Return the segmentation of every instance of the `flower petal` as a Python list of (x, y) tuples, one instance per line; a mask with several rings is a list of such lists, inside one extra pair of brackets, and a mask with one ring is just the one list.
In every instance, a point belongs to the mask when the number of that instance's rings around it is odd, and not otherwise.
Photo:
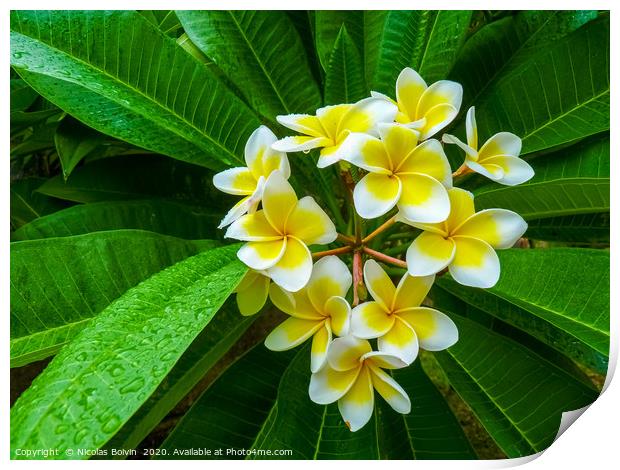
[(378, 367), (384, 369), (398, 369), (406, 367), (409, 365), (397, 356), (379, 351), (370, 351), (362, 356), (362, 360), (366, 362), (370, 362), (372, 366)]
[(411, 152), (406, 160), (402, 162), (400, 166), (397, 170), (398, 173), (418, 173), (430, 176), (438, 180), (449, 190), (452, 186), (452, 171), (448, 160), (439, 141), (435, 139), (430, 139), (420, 144)]
[(321, 169), (329, 166), (337, 162), (346, 158), (349, 153), (347, 144), (348, 138), (336, 144), (331, 143), (327, 146), (321, 149), (317, 163), (317, 167)]
[(369, 341), (349, 335), (334, 339), (330, 346), (328, 353), (328, 362), (331, 368), (338, 371), (344, 371), (354, 369), (360, 366), (362, 357), (366, 354), (372, 351)]
[(339, 371), (332, 369), (328, 364), (317, 372), (312, 374), (309, 386), (309, 395), (312, 401), (318, 404), (330, 404), (341, 398), (351, 387), (357, 378), (361, 368), (360, 366), (344, 371)]
[(411, 276), (425, 276), (432, 275), (439, 272), (451, 263), (455, 254), (456, 246), (453, 240), (444, 238), (443, 236), (429, 232), (424, 232), (415, 239), (407, 250), (406, 257), (408, 272)]
[(499, 132), (491, 137), (480, 149), (479, 154), (479, 159), (482, 160), (495, 156), (501, 156), (499, 155), (519, 157), (522, 146), (522, 142), (520, 138), (514, 134), (509, 132)]
[(386, 334), (378, 338), (378, 350), (384, 353), (390, 354), (398, 357), (410, 365), (416, 358), (418, 354), (419, 348), (418, 340), (415, 332), (412, 327), (395, 315), (396, 318), (392, 327)]
[(477, 126), (475, 116), (475, 107), (473, 106), (469, 108), (466, 117), (466, 128), (467, 140), (468, 146), (474, 149), (478, 150), (478, 137)]
[(328, 299), (325, 305), (325, 313), (330, 316), (331, 320), (332, 329), (335, 334), (339, 336), (344, 336), (349, 334), (350, 326), (351, 308), (348, 302), (342, 297), (335, 296)]
[(328, 347), (332, 339), (332, 333), (329, 320), (323, 323), (323, 328), (319, 329), (314, 335), (311, 350), (311, 372), (315, 373), (321, 369), (326, 364)]
[(503, 169), (499, 165), (491, 164), (486, 164), (484, 165), (476, 161), (473, 161), (467, 157), (465, 161), (465, 165), (473, 171), (486, 177), (494, 181), (500, 181), (504, 177), (504, 173)]
[(277, 122), (286, 127), (300, 133), (314, 137), (325, 137), (326, 135), (325, 131), (318, 117), (306, 114), (291, 114), (287, 115), (282, 115), (276, 116)]
[(407, 394), (401, 386), (387, 373), (377, 367), (371, 366), (370, 369), (372, 382), (375, 389), (392, 408), (399, 413), (406, 414), (410, 413), (411, 409), (411, 403)]
[(364, 269), (364, 281), (369, 292), (375, 301), (387, 312), (392, 304), (396, 291), (394, 284), (386, 273), (376, 261), (370, 259), (365, 262)]
[(474, 202), (474, 197), (472, 193), (466, 190), (459, 188), (453, 188), (447, 191), (450, 201), (450, 213), (445, 222), (446, 231), (449, 233), (455, 228), (468, 218), (475, 213)]
[(356, 306), (351, 313), (351, 333), (357, 337), (361, 338), (370, 339), (379, 337), (387, 333), (392, 327), (394, 323), (394, 317), (386, 312), (377, 302), (369, 301)]
[(248, 212), (253, 202), (252, 196), (247, 196), (235, 204), (227, 213), (218, 226), (219, 230), (220, 229), (229, 225), (235, 221)]
[(449, 104), (440, 104), (430, 109), (425, 115), (426, 121), (424, 126), (420, 130), (420, 140), (425, 140), (433, 136), (442, 129), (452, 122), (458, 114), (458, 109)]
[(444, 221), (448, 216), (450, 212), (450, 200), (446, 189), (439, 181), (432, 177), (422, 174), (414, 173), (416, 174), (402, 174), (398, 176), (402, 183), (402, 193), (398, 202), (398, 208), (404, 217), (414, 222), (429, 223), (436, 223)]
[(275, 283), (290, 292), (295, 292), (306, 286), (310, 278), (312, 270), (312, 257), (310, 252), (304, 243), (293, 237), (287, 237), (287, 242), (285, 251), (277, 263), (268, 269), (267, 273)]
[(399, 313), (399, 317), (410, 325), (416, 333), (421, 348), (430, 351), (440, 351), (446, 349), (455, 344), (458, 340), (458, 329), (452, 320), (446, 315), (434, 309), (423, 307), (418, 307)]
[[(462, 86), (454, 81), (440, 80), (429, 86), (424, 92), (420, 98), (416, 112), (418, 118), (425, 116), (429, 119), (429, 114), (434, 114), (433, 109), (439, 106), (443, 106), (448, 105), (454, 108), (454, 114), (450, 119), (450, 121), (444, 122), (442, 127), (444, 127), (457, 115), (461, 105), (463, 90)], [(433, 127), (440, 122), (437, 121), (429, 127), (429, 122), (427, 122), (427, 128)], [(445, 113), (442, 110), (441, 114)]]
[(288, 318), (271, 332), (265, 340), (265, 346), (272, 351), (283, 351), (291, 349), (301, 344), (313, 335), (324, 326), (324, 321), (305, 320), (296, 318)]
[(278, 240), (268, 241), (248, 242), (239, 249), (237, 253), (238, 258), (249, 267), (256, 270), (264, 270), (270, 268), (280, 261), (287, 249), (287, 242), (286, 237)]
[(400, 110), (406, 112), (411, 122), (423, 116), (417, 116), (417, 112), (418, 104), (422, 95), (427, 88), (427, 84), (417, 72), (407, 66), (399, 75), (396, 82), (396, 97)]
[(394, 207), (401, 197), (402, 187), (400, 179), (396, 176), (390, 176), (381, 174), (369, 173), (362, 178), (355, 186), (353, 194), (354, 204), (357, 212), (362, 218), (369, 219), (375, 218), (385, 214)]
[(456, 137), (450, 134), (442, 134), (442, 141), (447, 144), (454, 144), (461, 148), (471, 160), (476, 161), (478, 158), (478, 153), (475, 148), (473, 148), (467, 144), (466, 144)]
[(527, 162), (520, 158), (509, 156), (497, 156), (486, 158), (483, 162), (479, 161), (479, 163), (488, 169), (488, 165), (499, 166), (503, 171), (503, 176), (497, 180), (498, 183), (510, 186), (518, 185), (527, 181), (534, 176), (534, 170)]
[(288, 152), (309, 151), (313, 149), (323, 147), (327, 145), (331, 145), (333, 143), (331, 139), (323, 137), (293, 136), (289, 136), (272, 143), (272, 149), (281, 152)]
[(376, 98), (380, 98), (390, 102), (394, 104), (397, 104), (397, 102), (388, 96), (382, 93), (374, 91), (371, 91), (370, 93), (371, 97)]
[(291, 212), (287, 219), (285, 232), (289, 235), (293, 236), (303, 241), (308, 245), (317, 244), (327, 244), (333, 242), (337, 237), (336, 229), (330, 218), (316, 202), (312, 197), (306, 196), (299, 200), (297, 204)]
[(504, 249), (512, 247), (525, 232), (527, 229), (527, 224), (523, 218), (518, 214), (509, 210), (501, 209), (487, 209), (476, 213), (470, 217), (452, 233), (454, 235), (470, 237), (483, 240), (496, 249)]
[(312, 274), (309, 282), (307, 286), (308, 295), (316, 310), (321, 311), (325, 308), (326, 303), (332, 296), (345, 297), (352, 283), (352, 276), (347, 266), (341, 259), (336, 256), (327, 256), (320, 259), (314, 264)]
[(297, 292), (293, 293), (286, 291), (277, 285), (272, 283), (269, 290), (269, 296), (273, 304), (281, 311), (293, 317), (302, 319), (313, 320), (324, 320), (324, 315), (318, 313), (310, 301), (307, 294), (307, 290), (303, 289)]
[(362, 428), (371, 418), (374, 408), (374, 395), (372, 382), (370, 378), (370, 373), (367, 367), (362, 367), (357, 378), (354, 383), (344, 396), (338, 400), (338, 407), (345, 423), (352, 433)]
[(408, 156), (413, 152), (417, 145), (418, 141), (418, 132), (401, 125), (392, 123), (382, 123), (378, 125), (378, 130), (391, 164), (391, 168), (397, 171), (407, 159)]
[(237, 168), (230, 168), (214, 175), (213, 180), (214, 186), (219, 190), (228, 194), (237, 195), (251, 195), (255, 190), (257, 185), (257, 181), (247, 167), (239, 167)]
[(420, 306), (426, 297), (432, 286), (435, 279), (435, 275), (431, 275), (415, 277), (405, 273), (401, 279), (396, 289), (396, 292), (392, 306), (392, 312), (397, 313), (401, 310)]
[(350, 133), (344, 144), (347, 148), (345, 160), (358, 167), (373, 173), (386, 174), (391, 174), (391, 162), (383, 142), (377, 138), (367, 134), (359, 133)]
[(454, 259), (449, 268), (450, 273), (455, 280), (461, 284), (473, 287), (488, 288), (492, 287), (497, 283), (500, 273), (500, 264), (497, 255), (491, 246), (487, 243), (481, 240), (459, 236), (454, 238), (456, 246), (456, 251)]
[(290, 177), (290, 168), (286, 154), (272, 150), (271, 146), (277, 139), (274, 133), (267, 127), (261, 124), (250, 136), (245, 146), (245, 160), (248, 167), (255, 179), (257, 180), (262, 176), (266, 178), (271, 172), (277, 170), (281, 171), (285, 178)]
[(339, 125), (343, 117), (353, 106), (352, 104), (341, 104), (337, 105), (330, 105), (320, 108), (315, 112), (322, 126), (326, 133), (326, 137), (329, 137), (332, 143), (337, 141), (339, 131), (338, 130)]
[(269, 278), (259, 273), (253, 271), (249, 271), (244, 278), (236, 290), (236, 301), (241, 315), (248, 316), (253, 315), (262, 309), (265, 303), (268, 295), (270, 282)]
[(232, 223), (225, 233), (225, 238), (231, 238), (244, 241), (273, 241), (281, 239), (282, 235), (272, 227), (265, 216), (265, 212), (261, 210), (251, 214), (244, 215), (240, 218)]
[(374, 134), (376, 125), (382, 122), (392, 122), (394, 119), (398, 110), (397, 106), (392, 103), (380, 98), (369, 97), (356, 102), (343, 116), (338, 125), (337, 136), (346, 131), (368, 133)]
[(298, 203), (297, 197), (293, 188), (280, 172), (277, 171), (270, 174), (265, 183), (263, 194), (262, 203), (265, 217), (273, 227), (280, 231), (280, 233), (285, 233), (286, 222), (290, 213), (291, 213)]

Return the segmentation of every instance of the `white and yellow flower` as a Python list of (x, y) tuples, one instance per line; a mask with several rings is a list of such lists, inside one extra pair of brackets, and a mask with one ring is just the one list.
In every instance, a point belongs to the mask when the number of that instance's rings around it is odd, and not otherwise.
[(396, 287), (382, 268), (373, 260), (367, 260), (364, 266), (364, 279), (368, 290), (374, 300), (359, 305), (353, 309), (351, 320), (351, 332), (354, 336), (365, 339), (378, 338), (378, 347), (379, 351), (397, 356), (410, 365), (416, 358), (419, 348), (431, 351), (438, 351), (448, 348), (458, 341), (458, 331), (456, 326), (448, 316), (434, 309), (420, 306), (430, 289), (435, 279), (434, 275), (415, 277), (405, 274)]
[(411, 410), (410, 399), (402, 387), (387, 373), (382, 369), (398, 369), (407, 366), (399, 357), (379, 352), (373, 352), (368, 341), (350, 336), (334, 339), (329, 348), (326, 366), (319, 371), (312, 374), (309, 387), (309, 394), (312, 401), (319, 404), (328, 404), (338, 401), (338, 408), (348, 428), (353, 432), (359, 430), (370, 420), (374, 407), (374, 390), (376, 390), (395, 411), (407, 415)]
[(270, 129), (265, 126), (260, 126), (250, 136), (245, 147), (245, 160), (247, 167), (232, 168), (216, 174), (213, 178), (213, 183), (216, 188), (228, 194), (245, 196), (228, 212), (217, 228), (222, 228), (230, 224), (246, 213), (251, 213), (255, 212), (261, 200), (265, 179), (274, 171), (280, 171), (284, 178), (288, 179), (290, 175), (290, 168), (286, 153), (275, 151), (271, 147), (277, 138)]
[(344, 144), (350, 132), (375, 133), (376, 124), (383, 122), (393, 122), (397, 109), (395, 105), (382, 99), (368, 98), (359, 101), (354, 104), (343, 104), (323, 107), (317, 110), (315, 116), (304, 114), (294, 114), (277, 116), (278, 122), (284, 126), (305, 135), (287, 137), (276, 142), (271, 147), (276, 150), (284, 152), (309, 151), (315, 148), (321, 148), (320, 155), (317, 166), (323, 168), (339, 161), (348, 153)]
[(529, 180), (533, 177), (534, 171), (530, 165), (519, 157), (522, 146), (521, 139), (514, 134), (507, 132), (500, 132), (494, 135), (478, 150), (478, 135), (475, 117), (475, 109), (473, 105), (468, 111), (466, 118), (467, 145), (451, 134), (443, 134), (443, 142), (458, 145), (466, 154), (464, 165), (470, 169), (498, 183), (510, 186), (517, 185)]
[(451, 204), (450, 214), (446, 222), (435, 224), (424, 224), (409, 222), (404, 218), (400, 220), (424, 231), (413, 242), (407, 251), (406, 258), (409, 273), (413, 276), (425, 276), (437, 273), (447, 267), (453, 278), (461, 284), (474, 287), (489, 288), (497, 283), (500, 273), (500, 264), (495, 249), (509, 249), (526, 232), (527, 224), (521, 216), (512, 211), (501, 209), (486, 209), (476, 213), (474, 207), (474, 197), (470, 192), (456, 187), (448, 191)]
[(262, 272), (253, 270), (249, 270), (239, 284), (235, 290), (236, 296), (236, 300), (240, 313), (244, 316), (250, 316), (259, 312), (265, 304), (269, 292), (270, 278)]
[(276, 307), (291, 316), (272, 331), (265, 341), (266, 346), (269, 350), (282, 351), (294, 348), (313, 336), (311, 355), (311, 372), (317, 372), (325, 364), (328, 347), (332, 340), (332, 333), (338, 336), (347, 335), (349, 330), (351, 309), (345, 297), (352, 283), (352, 276), (344, 262), (335, 256), (327, 256), (316, 262), (313, 268), (312, 275), (306, 287), (295, 293), (289, 293), (276, 286), (270, 288), (270, 298)]
[(418, 145), (417, 132), (400, 125), (384, 123), (377, 125), (381, 140), (367, 134), (353, 133), (349, 136), (347, 161), (370, 172), (356, 184), (353, 195), (355, 207), (360, 216), (367, 219), (378, 217), (385, 214), (395, 206), (409, 219), (421, 222), (439, 222), (445, 220), (449, 213), (449, 200), (446, 189), (452, 187), (452, 178), (451, 169), (440, 142), (434, 139), (428, 140)]
[(262, 203), (263, 209), (251, 214), (246, 214), (237, 220), (228, 228), (225, 237), (248, 242), (237, 253), (239, 259), (252, 269), (265, 272), (276, 284), (289, 291), (294, 292), (304, 287), (310, 278), (312, 270), (312, 257), (307, 245), (332, 243), (337, 237), (335, 226), (324, 211), (320, 208), (313, 198), (308, 196), (298, 200), (294, 190), (279, 171), (274, 171), (268, 177), (263, 190)]
[(401, 71), (396, 82), (396, 101), (383, 94), (376, 92), (371, 92), (372, 97), (378, 97), (397, 104), (398, 112), (395, 118), (396, 122), (404, 125), (418, 132), (420, 140), (426, 140), (447, 126), (457, 115), (461, 106), (463, 90), (461, 85), (453, 81), (443, 80), (438, 81), (429, 86), (416, 71), (408, 67)]

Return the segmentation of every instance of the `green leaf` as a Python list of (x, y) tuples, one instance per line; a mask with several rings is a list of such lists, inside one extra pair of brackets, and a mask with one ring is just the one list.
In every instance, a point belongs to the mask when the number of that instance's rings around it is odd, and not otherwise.
[(362, 60), (359, 52), (348, 33), (344, 25), (340, 31), (329, 59), (325, 82), (325, 104), (353, 103), (365, 97), (366, 93), (366, 89), (364, 81), (364, 73)]
[(103, 135), (86, 126), (83, 125), (78, 121), (68, 116), (61, 121), (56, 130), (54, 140), (56, 148), (62, 167), (63, 175), (66, 179), (80, 161), (97, 149), (104, 139)]
[(241, 317), (238, 308), (234, 300), (229, 299), (203, 331), (199, 335), (181, 357), (174, 367), (151, 396), (114, 437), (105, 445), (104, 449), (133, 449), (137, 447), (140, 443), (192, 389), (230, 348), (259, 316)]
[(524, 331), (577, 361), (584, 363), (602, 373), (606, 371), (609, 352), (609, 317), (610, 305), (609, 294), (610, 282), (609, 253), (601, 250), (566, 248), (547, 249), (513, 249), (499, 252), (502, 274), (497, 285), (490, 289), (483, 290), (465, 287), (447, 279), (438, 279), (439, 286), (464, 301)]
[[(524, 60), (497, 79), (487, 92), (476, 101), (476, 115), (480, 139), (484, 141), (497, 132), (508, 131), (519, 135), (523, 142), (523, 154), (535, 152), (574, 141), (609, 129), (609, 15), (604, 15), (545, 47), (537, 47), (527, 55), (528, 60)], [(461, 125), (456, 135), (465, 135)]]
[(198, 253), (200, 244), (143, 231), (120, 230), (69, 237), (17, 242), (11, 244), (11, 321), (10, 325), (11, 349), (11, 366), (15, 367), (53, 355), (89, 323), (95, 316), (126, 291), (153, 274), (187, 257)]
[(39, 217), (63, 209), (69, 205), (65, 202), (52, 198), (35, 191), (45, 180), (44, 178), (32, 177), (28, 177), (11, 183), (10, 190), (10, 217), (12, 229), (16, 229)]
[[(452, 347), (435, 355), (452, 386), (471, 409), (494, 440), (509, 458), (525, 456), (544, 450), (552, 443), (558, 431), (562, 412), (577, 409), (591, 403), (596, 399), (597, 393), (585, 384), (518, 343), (470, 320), (452, 315), (459, 330), (459, 341)], [(436, 305), (440, 310), (443, 305)]]
[(214, 239), (221, 238), (223, 232), (216, 230), (222, 214), (214, 214), (212, 209), (206, 207), (189, 205), (169, 200), (149, 200), (117, 201), (94, 203), (79, 205), (34, 220), (15, 231), (12, 237), (13, 241), (69, 236), (102, 231), (124, 229), (138, 229), (186, 239)]
[(241, 455), (203, 456), (189, 454), (189, 449), (203, 447), (214, 449), (249, 449), (263, 426), (276, 401), (279, 382), (282, 374), (295, 355), (295, 351), (271, 352), (260, 343), (238, 360), (202, 394), (169, 435), (160, 448), (162, 452), (157, 458), (164, 459), (245, 458)]
[(68, 345), (64, 348), (17, 401), (11, 411), (11, 458), (20, 458), (15, 449), (38, 449), (50, 446), (59, 451), (58, 458), (69, 458), (65, 450), (72, 449), (74, 458), (86, 458), (78, 453), (78, 449), (97, 449), (107, 442), (153, 393), (195, 338), (209, 322), (236, 286), (248, 269), (236, 258), (237, 244), (207, 251), (187, 259), (151, 277), (126, 293), (108, 307)]
[(496, 184), (487, 184), (475, 190), (477, 209), (497, 207), (513, 210), (528, 220), (541, 218), (600, 212), (608, 212), (610, 205), (610, 151), (608, 135), (604, 134), (589, 139), (567, 149), (563, 149), (552, 155), (545, 155), (534, 159), (530, 162), (535, 171), (535, 175), (530, 181), (514, 187), (500, 186)]
[(580, 243), (588, 245), (600, 243), (605, 244), (609, 244), (610, 238), (610, 214), (606, 212), (545, 218), (530, 221), (528, 225), (527, 236), (532, 239), (576, 243)]
[(213, 11), (178, 11), (177, 14), (186, 32), (196, 46), (215, 62), (231, 81), (236, 84), (253, 108), (272, 121), (277, 114), (312, 112), (320, 106), (321, 100), (319, 90), (310, 70), (306, 54), (297, 31), (284, 11)]
[(94, 129), (138, 146), (182, 160), (217, 169), (242, 161), (243, 147), (248, 136), (260, 124), (251, 111), (210, 73), (206, 68), (136, 11), (11, 11), (11, 64), (30, 86), (62, 109)]
[(215, 210), (221, 206), (222, 211), (227, 210), (233, 204), (222, 204), (222, 196), (212, 185), (212, 172), (204, 168), (156, 155), (129, 155), (131, 156), (113, 157), (98, 160), (75, 169), (66, 181), (60, 175), (50, 179), (38, 188), (38, 192), (58, 198), (77, 202), (88, 203), (105, 201), (150, 198), (165, 198), (201, 204), (208, 203)]
[(12, 115), (15, 112), (24, 111), (30, 107), (35, 101), (39, 95), (25, 82), (20, 79), (10, 79), (10, 111)]
[(453, 11), (414, 10), (416, 11), (390, 11), (387, 15), (380, 44), (372, 88), (394, 97), (396, 79), (404, 67), (411, 67), (419, 73), (428, 84), (447, 77), (468, 31), (472, 11), (463, 10)]
[(597, 11), (584, 11), (551, 10), (549, 11), (520, 11), (516, 15), (501, 19), (484, 26), (468, 39), (458, 56), (450, 77), (463, 85), (463, 100), (462, 109), (466, 110), (487, 92), (488, 88), (497, 80), (524, 65), (534, 55), (540, 51), (551, 46), (557, 41), (597, 16)]

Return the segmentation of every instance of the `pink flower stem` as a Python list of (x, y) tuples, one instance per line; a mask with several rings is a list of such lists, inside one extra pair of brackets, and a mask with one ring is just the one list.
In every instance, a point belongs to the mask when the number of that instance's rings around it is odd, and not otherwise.
[(403, 260), (397, 259), (364, 246), (363, 251), (374, 259), (400, 267), (405, 268), (407, 267), (407, 263)]

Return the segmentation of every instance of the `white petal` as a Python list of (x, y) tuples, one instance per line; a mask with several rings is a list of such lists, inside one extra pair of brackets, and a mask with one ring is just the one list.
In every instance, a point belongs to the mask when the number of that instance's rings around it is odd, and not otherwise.
[(319, 244), (327, 244), (336, 240), (337, 236), (337, 232), (335, 226), (329, 217), (311, 196), (307, 196), (299, 200), (297, 204), (288, 217), (286, 224), (286, 233), (299, 239), (308, 245)]
[(362, 303), (354, 308), (351, 313), (351, 333), (359, 338), (371, 339), (379, 337), (387, 333), (392, 327), (394, 323), (394, 316), (389, 314), (376, 302), (371, 301)]
[(213, 180), (214, 186), (219, 190), (228, 194), (237, 195), (247, 195), (251, 194), (255, 191), (257, 183), (256, 180), (248, 168), (244, 167), (239, 167), (237, 168), (231, 168), (214, 175)]
[(449, 144), (454, 144), (461, 148), (474, 162), (478, 159), (478, 153), (475, 148), (473, 148), (467, 144), (464, 143), (459, 139), (457, 137), (450, 134), (443, 134), (442, 139), (443, 142)]
[(462, 237), (453, 237), (456, 244), (456, 251), (454, 259), (449, 266), (449, 271), (453, 278), (461, 284), (472, 287), (489, 288), (494, 286), (498, 281), (500, 274), (500, 264), (496, 253), (490, 245), (484, 241), (472, 238)]
[(369, 259), (364, 263), (364, 282), (370, 294), (374, 300), (378, 302), (385, 311), (388, 313), (396, 292), (396, 289), (393, 283), (387, 274), (376, 261)]
[(473, 171), (486, 177), (494, 181), (500, 181), (504, 176), (504, 171), (500, 166), (491, 164), (487, 165), (482, 165), (475, 161), (473, 161), (467, 158), (464, 163), (469, 168)]
[(409, 365), (400, 358), (400, 357), (390, 354), (379, 351), (370, 351), (362, 356), (362, 361), (369, 361), (375, 366), (384, 369), (400, 369), (408, 366)]
[(466, 117), (466, 125), (467, 141), (469, 146), (474, 149), (478, 150), (478, 137), (477, 126), (475, 116), (475, 107), (473, 106), (469, 108)]
[(250, 282), (239, 286), (236, 291), (236, 300), (240, 313), (245, 316), (253, 315), (262, 309), (265, 303), (268, 295), (270, 282), (269, 278), (260, 274), (250, 271), (246, 277), (250, 275)]
[(487, 209), (478, 212), (466, 219), (459, 227), (454, 230), (453, 235), (464, 236), (483, 240), (496, 249), (504, 249), (512, 247), (527, 230), (527, 224), (523, 218), (515, 212), (503, 209)]
[(413, 222), (428, 223), (437, 223), (446, 220), (450, 212), (450, 202), (447, 190), (440, 182), (431, 176), (420, 174), (403, 174), (398, 176), (402, 183), (402, 192), (398, 204), (399, 211), (409, 220)]
[(370, 133), (376, 136), (376, 124), (383, 122), (393, 122), (399, 108), (396, 105), (381, 98), (377, 98), (369, 97), (356, 102), (343, 116), (338, 126), (337, 136), (344, 131)]
[(369, 219), (379, 217), (385, 214), (394, 207), (401, 197), (402, 187), (401, 180), (396, 176), (391, 176), (373, 173), (369, 173), (362, 178), (356, 185), (354, 189), (353, 196), (356, 211), (362, 218)]
[(312, 401), (318, 404), (330, 404), (341, 398), (351, 387), (357, 378), (361, 367), (357, 367), (346, 371), (336, 371), (327, 364), (317, 372), (312, 374), (309, 386), (309, 395)]
[(332, 333), (330, 323), (328, 320), (323, 323), (323, 328), (321, 328), (314, 334), (311, 351), (311, 372), (315, 373), (321, 369), (327, 363), (327, 351), (332, 339)]
[(338, 371), (345, 371), (355, 369), (359, 367), (361, 363), (361, 358), (372, 350), (369, 342), (351, 335), (350, 335), (334, 339), (329, 348), (328, 353), (328, 362), (331, 368)]
[(509, 132), (499, 132), (491, 137), (480, 149), (479, 154), (481, 160), (495, 156), (501, 156), (499, 155), (519, 157), (522, 146), (522, 140), (517, 136)]
[(336, 256), (327, 256), (320, 259), (314, 264), (312, 274), (309, 282), (307, 286), (308, 296), (315, 307), (318, 311), (322, 311), (325, 307), (327, 300), (334, 296), (341, 297), (345, 297), (352, 283), (352, 276), (347, 266), (341, 259)]
[(287, 115), (280, 115), (275, 118), (282, 125), (297, 132), (314, 137), (326, 137), (325, 131), (322, 126), (319, 119), (315, 116), (304, 114), (291, 114)]
[(308, 320), (291, 317), (286, 320), (278, 326), (269, 334), (265, 340), (265, 346), (272, 351), (282, 351), (291, 349), (304, 342), (324, 326), (324, 321), (320, 321)]
[(487, 165), (499, 166), (503, 171), (503, 175), (500, 179), (496, 180), (498, 183), (510, 186), (521, 184), (531, 179), (534, 175), (534, 170), (527, 162), (520, 158), (509, 156), (499, 156), (487, 158), (483, 161), (479, 161), (479, 163), (487, 168)]
[(358, 376), (355, 382), (343, 397), (338, 400), (338, 408), (346, 424), (350, 431), (354, 432), (362, 428), (371, 418), (374, 408), (374, 392), (369, 370), (367, 367), (362, 367)]
[(452, 261), (454, 257), (456, 248), (455, 244), (451, 239), (447, 239), (437, 234), (429, 232), (424, 232), (415, 239), (407, 250), (406, 257), (408, 272), (411, 276), (425, 276), (434, 274), (439, 272), (448, 266)]
[(312, 257), (310, 252), (305, 244), (293, 237), (288, 237), (287, 240), (286, 248), (280, 259), (271, 267), (266, 271), (272, 280), (281, 287), (290, 292), (296, 292), (306, 286), (310, 278), (312, 270)]
[(249, 209), (253, 202), (252, 196), (247, 196), (234, 205), (227, 213), (218, 226), (218, 229), (224, 228), (240, 218), (242, 216), (247, 213)]
[(297, 205), (298, 202), (296, 194), (290, 183), (284, 177), (279, 171), (273, 171), (266, 180), (263, 190), (262, 201), (264, 215), (272, 227), (276, 229), (281, 233), (285, 233), (286, 222), (290, 214)]
[(388, 374), (384, 371), (376, 367), (370, 367), (372, 381), (375, 389), (393, 409), (399, 413), (406, 414), (411, 413), (411, 403), (407, 394), (401, 386)]
[(411, 364), (417, 357), (419, 349), (418, 339), (415, 332), (412, 327), (395, 315), (396, 318), (392, 327), (386, 334), (378, 338), (378, 351), (399, 357), (406, 363)]
[(398, 313), (399, 317), (410, 325), (416, 333), (421, 348), (430, 351), (440, 351), (448, 348), (455, 344), (458, 340), (458, 329), (452, 320), (446, 315), (434, 309), (423, 307), (418, 307)]
[(279, 140), (273, 143), (271, 149), (282, 152), (289, 152), (308, 151), (317, 148), (323, 147), (327, 145), (331, 145), (332, 141), (328, 138), (322, 137), (290, 136)]
[(286, 238), (272, 241), (249, 242), (242, 246), (237, 253), (238, 258), (249, 267), (255, 270), (264, 270), (270, 268), (280, 261), (286, 251), (287, 245)]

